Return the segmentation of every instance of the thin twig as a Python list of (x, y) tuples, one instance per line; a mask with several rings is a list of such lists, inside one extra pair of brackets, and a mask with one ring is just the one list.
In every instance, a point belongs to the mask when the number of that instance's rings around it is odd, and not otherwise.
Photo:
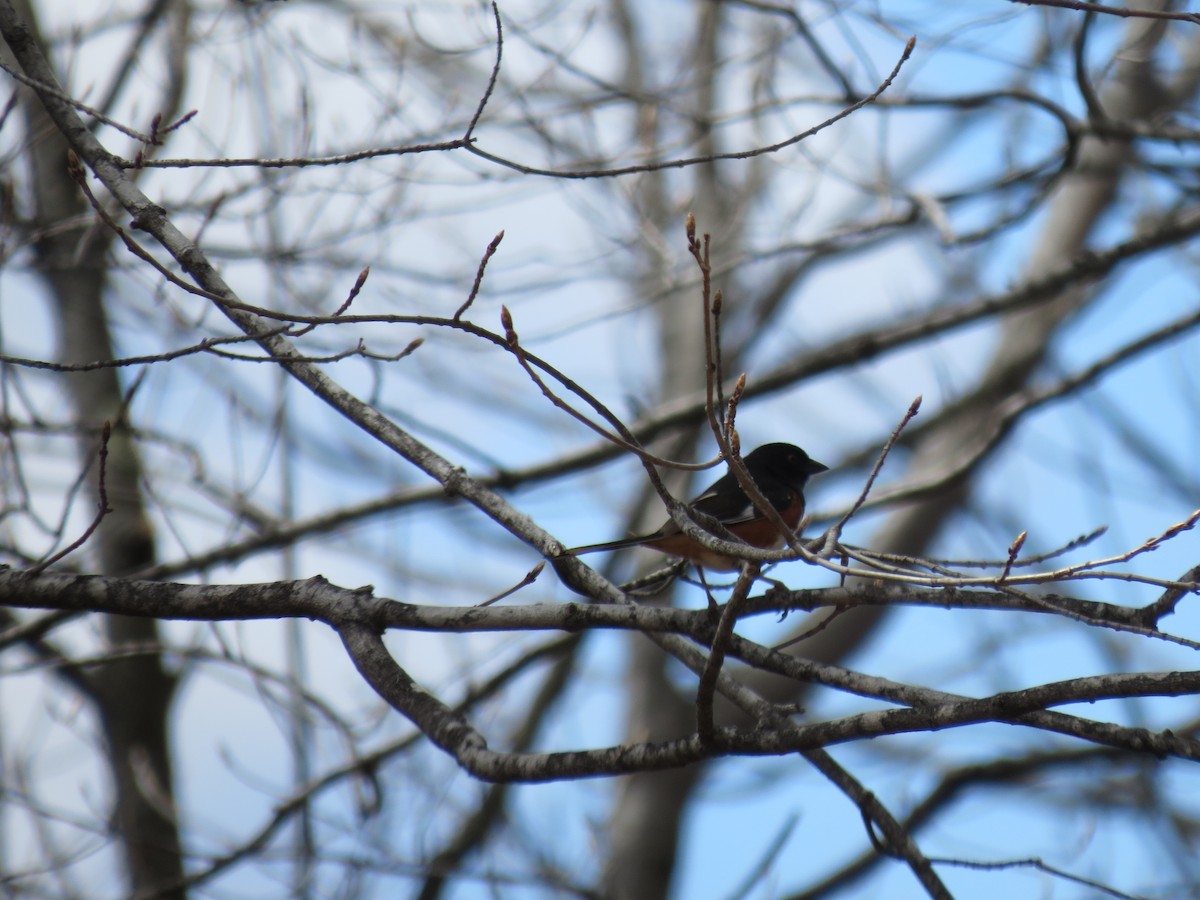
[(102, 521), (112, 510), (109, 506), (106, 485), (108, 446), (112, 431), (111, 421), (106, 420), (102, 428), (97, 456), (98, 464), (97, 512), (90, 525), (74, 542), (43, 561), (25, 570), (28, 574), (35, 575), (45, 570), (80, 548), (95, 532)]
[(1027, 538), (1027, 531), (1022, 531), (1012, 542), (1009, 547), (1007, 559), (1004, 564), (1003, 570), (1000, 574), (999, 579), (1001, 581), (1005, 580), (1008, 576)]
[(1126, 18), (1139, 18), (1182, 21), (1200, 25), (1200, 13), (1162, 11), (1131, 7), (1118, 7), (1080, 0), (1009, 0), (1012, 2), (1030, 6), (1042, 6), (1098, 13)]
[(726, 407), (724, 428), (727, 435), (734, 435), (736, 431), (736, 416), (739, 404), (743, 396), (747, 383), (746, 374), (742, 373), (735, 384), (733, 392)]
[(779, 142), (746, 150), (651, 162), (607, 169), (571, 170), (556, 170), (526, 165), (488, 152), (473, 143), (464, 147), (468, 152), (501, 166), (524, 174), (566, 179), (584, 179), (607, 178), (703, 165), (722, 160), (744, 160), (775, 153), (809, 138), (874, 102), (889, 88), (915, 49), (916, 37), (909, 37), (900, 58), (890, 73), (875, 90), (815, 126)]
[(838, 540), (844, 527), (852, 516), (863, 506), (872, 487), (887, 458), (903, 430), (919, 411), (922, 401), (922, 395), (917, 395), (883, 447), (856, 501), (827, 532), (825, 538), (825, 547), (833, 547)]
[(884, 841), (876, 849), (907, 863), (930, 897), (940, 900), (953, 900), (952, 896), (935, 872), (929, 859), (924, 856), (911, 836), (882, 803), (823, 749), (802, 751), (802, 755), (849, 798), (861, 812), (873, 842), (875, 838), (871, 823), (877, 824), (883, 833)]
[[(366, 266), (360, 272), (347, 297), (332, 314), (333, 318), (341, 317), (352, 304), (363, 288), (370, 273), (370, 267)], [(311, 323), (304, 327), (292, 333), (292, 337), (300, 337), (306, 335), (317, 328), (319, 323)]]
[(1145, 894), (1132, 894), (1121, 891), (1099, 881), (1074, 874), (1062, 869), (1048, 864), (1036, 857), (1022, 859), (1002, 860), (989, 862), (954, 858), (941, 858), (931, 857), (929, 861), (937, 864), (981, 871), (992, 871), (1016, 868), (1031, 868), (1120, 900), (1145, 900)]
[(142, 144), (151, 144), (158, 143), (154, 138), (120, 123), (76, 99), (56, 87), (31, 78), (19, 70), (8, 66), (0, 56), (0, 68), (15, 80), (32, 88), (39, 93), (44, 92), (49, 94), (91, 117), (111, 127)]
[[(1004, 565), (1004, 560), (963, 560), (940, 558), (922, 558), (899, 554), (882, 553), (867, 549), (839, 543), (839, 549), (848, 549), (860, 553), (863, 557), (878, 561), (930, 568), (943, 574), (954, 574), (949, 569), (976, 568), (998, 568)], [(1108, 531), (1108, 526), (1100, 526), (1092, 531), (1073, 539), (1065, 544), (1051, 550), (1013, 562), (1015, 568), (1028, 567), (1060, 556), (1093, 542)]]
[(545, 560), (537, 564), (533, 569), (528, 572), (520, 582), (500, 593), (476, 605), (478, 607), (487, 607), (514, 594), (525, 587), (534, 583), (545, 567)]
[(698, 683), (696, 700), (697, 716), (697, 732), (702, 742), (708, 743), (713, 740), (715, 727), (713, 713), (713, 705), (718, 679), (739, 614), (740, 609), (756, 579), (761, 568), (758, 564), (747, 564), (742, 567), (733, 591), (723, 610), (710, 646), (710, 650)]
[(1087, 40), (1091, 27), (1095, 20), (1095, 11), (1088, 11), (1084, 15), (1074, 43), (1073, 53), (1076, 83), (1087, 108), (1089, 119), (1096, 124), (1108, 119), (1087, 70)]
[(712, 303), (707, 314), (711, 317), (712, 325), (712, 352), (716, 393), (715, 403), (719, 407), (724, 407), (724, 377), (722, 351), (721, 326), (723, 307), (723, 291), (718, 288), (714, 293)]
[(714, 351), (714, 342), (710, 302), (711, 288), (710, 233), (704, 233), (701, 240), (697, 240), (695, 215), (689, 213), (686, 219), (685, 228), (689, 252), (695, 261), (701, 276), (700, 296), (705, 346), (705, 413), (714, 438), (724, 456), (728, 458), (728, 436), (723, 432), (716, 410), (716, 395), (715, 384), (717, 368)]
[(551, 403), (613, 444), (636, 455), (644, 464), (652, 464), (685, 471), (698, 471), (710, 468), (720, 462), (720, 457), (701, 463), (683, 463), (659, 457), (645, 449), (617, 417), (588, 392), (571, 380), (556, 373), (555, 377), (612, 424), (619, 434), (608, 431), (577, 410), (557, 395), (535, 371), (528, 355), (520, 343), (510, 312), (505, 305), (501, 307), (501, 323), (505, 333), (505, 346), (514, 356), (530, 378)]
[(501, 65), (503, 46), (503, 28), (499, 9), (497, 3), (493, 0), (491, 6), (496, 28), (496, 55), (493, 67), (485, 90), (463, 136), (465, 143), (473, 140), (472, 136), (498, 81)]
[(487, 265), (491, 258), (496, 252), (505, 235), (505, 231), (501, 230), (495, 236), (487, 247), (478, 265), (473, 284), (468, 297), (456, 311), (450, 321), (458, 323), (476, 298), (480, 289)]
[(820, 616), (814, 624), (800, 633), (782, 642), (772, 645), (771, 650), (780, 651), (803, 642), (822, 632), (851, 607), (843, 605), (844, 606), (833, 606), (828, 615)]

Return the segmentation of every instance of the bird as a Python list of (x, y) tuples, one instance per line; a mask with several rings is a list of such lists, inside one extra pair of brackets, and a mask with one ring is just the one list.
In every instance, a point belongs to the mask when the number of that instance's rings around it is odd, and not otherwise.
[[(809, 477), (828, 471), (829, 467), (809, 457), (804, 450), (791, 444), (778, 442), (761, 445), (743, 458), (746, 469), (762, 495), (779, 514), (790, 530), (795, 530), (804, 514), (805, 504), (803, 490)], [(778, 549), (787, 541), (778, 527), (758, 510), (739, 484), (731, 470), (686, 504), (688, 511), (713, 518), (731, 533), (750, 546), (761, 549)], [(651, 533), (610, 542), (580, 546), (566, 550), (562, 555), (572, 556), (642, 546), (685, 559), (699, 566), (716, 571), (737, 571), (743, 562), (738, 558), (711, 550), (685, 534), (673, 520), (668, 520), (662, 527)]]

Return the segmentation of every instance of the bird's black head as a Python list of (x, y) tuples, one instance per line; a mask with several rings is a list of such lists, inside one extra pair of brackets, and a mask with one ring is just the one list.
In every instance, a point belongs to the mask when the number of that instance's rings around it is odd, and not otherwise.
[(745, 456), (744, 460), (752, 472), (756, 469), (801, 489), (809, 477), (827, 471), (829, 467), (812, 459), (801, 448), (785, 443), (771, 443), (760, 446)]

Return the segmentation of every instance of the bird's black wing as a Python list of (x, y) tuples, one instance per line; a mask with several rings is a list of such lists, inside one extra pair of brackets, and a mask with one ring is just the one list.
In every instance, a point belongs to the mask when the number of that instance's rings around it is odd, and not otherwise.
[[(689, 508), (699, 513), (715, 518), (727, 526), (762, 517), (738, 484), (731, 472), (720, 479), (689, 504)], [(795, 492), (787, 486), (775, 481), (766, 485), (760, 484), (758, 486), (765, 499), (777, 510), (784, 510), (792, 501)]]

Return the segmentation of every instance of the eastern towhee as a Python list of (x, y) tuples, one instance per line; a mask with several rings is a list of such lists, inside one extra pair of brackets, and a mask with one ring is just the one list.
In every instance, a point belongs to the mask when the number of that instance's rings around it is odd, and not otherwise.
[[(763, 496), (779, 514), (790, 530), (794, 530), (804, 515), (805, 504), (803, 489), (809, 477), (828, 470), (827, 466), (810, 458), (802, 449), (787, 443), (771, 443), (759, 447), (744, 457), (743, 461), (749, 474)], [(728, 472), (686, 505), (689, 511), (711, 517), (746, 544), (759, 549), (776, 549), (785, 545), (785, 538), (774, 523), (760, 513), (742, 489), (733, 473)], [(710, 550), (682, 532), (674, 522), (670, 520), (654, 533), (605, 543), (581, 546), (564, 551), (565, 556), (643, 546), (686, 559), (698, 565), (717, 571), (736, 571), (742, 563), (736, 558)]]

